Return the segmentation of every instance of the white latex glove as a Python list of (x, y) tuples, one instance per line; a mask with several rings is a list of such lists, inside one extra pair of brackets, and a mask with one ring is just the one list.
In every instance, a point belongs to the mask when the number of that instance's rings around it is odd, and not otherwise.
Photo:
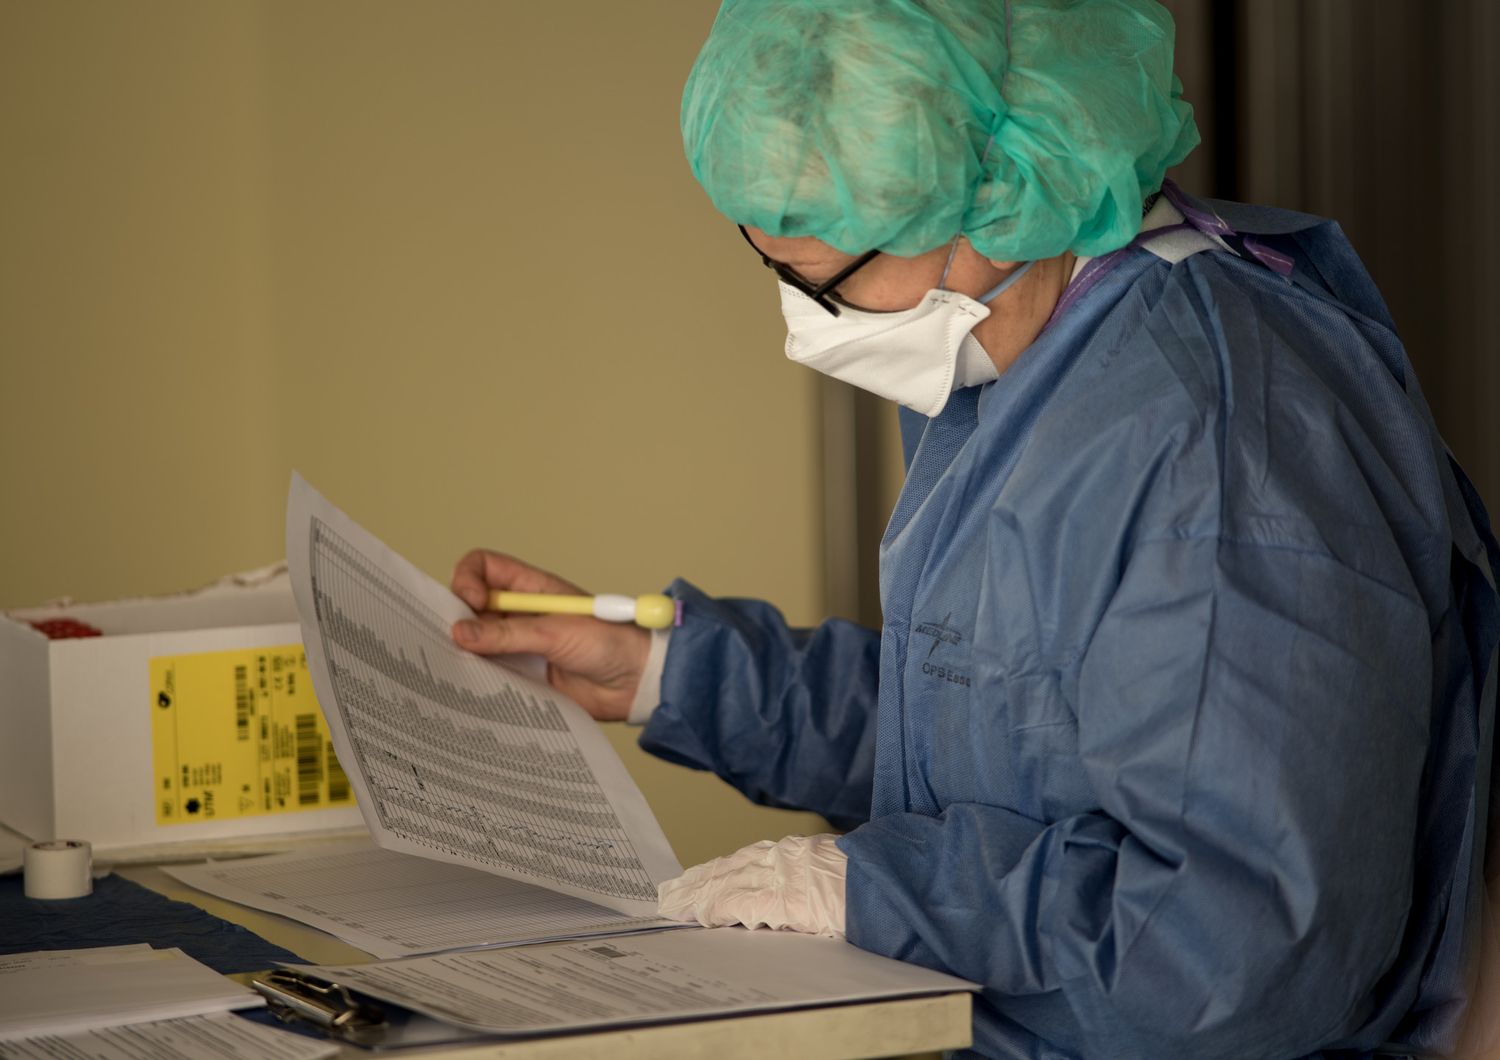
[(666, 918), (712, 926), (737, 925), (789, 930), (838, 938), (844, 938), (846, 856), (835, 844), (836, 836), (821, 834), (757, 842), (734, 853), (690, 868), (681, 876), (658, 885), (660, 914)]

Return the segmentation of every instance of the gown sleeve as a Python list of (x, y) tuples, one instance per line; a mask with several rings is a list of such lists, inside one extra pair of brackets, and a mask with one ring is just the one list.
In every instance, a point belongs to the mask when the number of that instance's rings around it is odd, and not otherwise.
[(662, 677), (661, 700), (641, 735), (640, 746), (656, 755), (694, 768), (712, 770), (757, 803), (815, 811), (840, 828), (853, 827), (869, 818), (872, 786), (879, 634), (856, 624), (834, 618), (812, 629), (791, 628), (776, 609), (760, 601), (710, 598), (686, 582), (677, 581), (669, 592), (684, 605), (684, 624), (673, 632)]
[(1361, 1026), (1377, 981), (1397, 955), (1411, 898), (1418, 794), (1428, 740), (1433, 667), (1428, 613), (1409, 586), (1375, 579), (1316, 551), (1207, 537), (1140, 541), (1080, 662), (1075, 707), (1081, 760), (1101, 808), (1046, 824), (991, 805), (955, 803), (935, 817), (904, 813), (878, 818), (839, 840), (848, 857), (848, 937), (863, 949), (946, 970), (979, 982), (1000, 1013), (1055, 1043), (1091, 1056), (1300, 1056)]

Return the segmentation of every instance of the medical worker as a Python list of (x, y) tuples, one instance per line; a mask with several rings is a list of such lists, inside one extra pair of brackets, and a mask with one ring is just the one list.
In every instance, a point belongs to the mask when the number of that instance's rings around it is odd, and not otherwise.
[[(766, 603), (713, 599), (678, 581), (686, 622), (668, 636), (578, 618), (489, 615), (454, 632), (473, 651), (541, 651), (554, 684), (600, 717), (645, 720), (642, 745), (667, 759), (714, 771), (756, 801), (816, 810), (846, 832), (759, 845), (691, 870), (662, 889), (662, 910), (684, 919), (811, 931), (976, 981), (974, 1051), (1005, 1057), (1295, 1057), (1333, 1050), (1449, 1050), (1463, 1033), (1478, 951), (1494, 718), (1495, 548), (1481, 503), (1439, 438), (1384, 303), (1335, 223), (1297, 214), (1193, 199), (1163, 178), (1198, 140), (1171, 66), (1173, 25), (1152, 0), (727, 0), (688, 80), (681, 118), (690, 164), (716, 206), (777, 275), (791, 358), (900, 403), (908, 473), (881, 547), (882, 632), (840, 621), (794, 630)], [(569, 584), (498, 553), (474, 552), (458, 564), (453, 588), (478, 608), (489, 588), (569, 592)]]

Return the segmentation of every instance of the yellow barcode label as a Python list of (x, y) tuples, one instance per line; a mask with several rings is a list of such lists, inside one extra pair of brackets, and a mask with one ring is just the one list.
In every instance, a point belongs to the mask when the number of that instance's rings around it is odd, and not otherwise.
[(157, 823), (167, 824), (263, 815), (352, 805), (349, 780), (336, 759), (325, 722), (314, 696), (302, 645), (296, 645), (155, 657), (150, 660), (154, 772), (157, 789)]

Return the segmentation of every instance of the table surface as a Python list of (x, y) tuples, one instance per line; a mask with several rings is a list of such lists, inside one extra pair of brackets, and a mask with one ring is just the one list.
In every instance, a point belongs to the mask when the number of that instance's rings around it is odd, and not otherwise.
[[(779, 1055), (813, 1058), (886, 1057), (966, 1047), (971, 1041), (971, 998), (965, 993), (851, 1004), (506, 1042), (498, 1040), (402, 1050), (397, 1054), (379, 1054), (345, 1045), (341, 1057), (392, 1055), (471, 1060), (572, 1060), (607, 1055), (613, 1060), (706, 1060), (749, 1060)], [(117, 865), (118, 874), (169, 897), (196, 905), (312, 962), (321, 964), (360, 963), (373, 959), (369, 954), (307, 925), (206, 894), (175, 880), (154, 864)], [(0, 827), (0, 862), (18, 837)]]

